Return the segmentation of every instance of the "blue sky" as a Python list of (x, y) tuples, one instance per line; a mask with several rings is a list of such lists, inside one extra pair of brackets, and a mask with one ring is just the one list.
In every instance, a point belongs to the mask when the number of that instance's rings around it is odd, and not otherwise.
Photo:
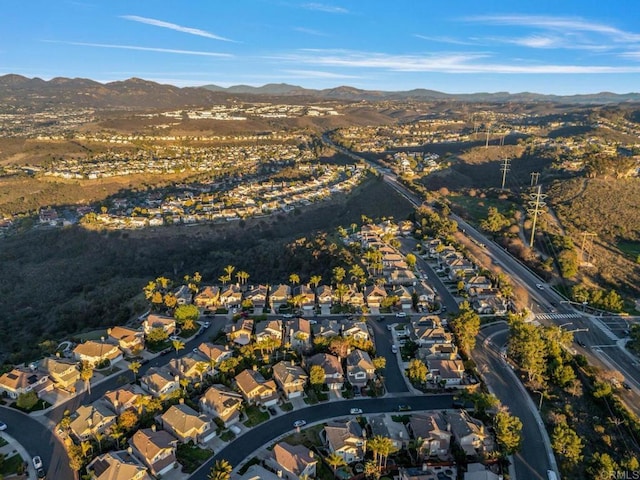
[(347, 84), (362, 89), (400, 90), (427, 88), (451, 93), (505, 91), (568, 94), (608, 91), (623, 93), (640, 90), (640, 6), (636, 0), (473, 1), (459, 0), (320, 0), (316, 1), (270, 0), (3, 0), (0, 21), (0, 74), (14, 73), (47, 79), (59, 76), (89, 78), (102, 82), (138, 77), (179, 86), (220, 85), (288, 83), (310, 88), (329, 88)]

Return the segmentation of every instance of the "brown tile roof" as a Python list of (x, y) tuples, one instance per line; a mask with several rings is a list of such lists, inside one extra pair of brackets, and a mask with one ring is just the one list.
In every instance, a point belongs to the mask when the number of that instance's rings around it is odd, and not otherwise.
[[(156, 471), (163, 469), (162, 466), (155, 464), (154, 459), (161, 451), (174, 448), (178, 442), (176, 438), (172, 436), (169, 432), (162, 430), (156, 430), (150, 428), (137, 430), (130, 441), (131, 445), (141, 454), (148, 464), (153, 464)], [(175, 455), (171, 454), (172, 460), (170, 463), (176, 461)]]
[(75, 355), (101, 359), (108, 358), (111, 360), (116, 358), (122, 354), (119, 348), (114, 345), (90, 340), (76, 346), (73, 351)]
[(273, 448), (272, 453), (276, 462), (286, 470), (295, 474), (296, 475), (300, 475), (308, 465), (317, 462), (312, 451), (302, 445), (291, 445), (285, 442), (278, 442)]
[(187, 405), (181, 404), (170, 406), (170, 408), (161, 416), (163, 424), (168, 424), (177, 433), (187, 436), (192, 431), (202, 432), (207, 423), (201, 415)]

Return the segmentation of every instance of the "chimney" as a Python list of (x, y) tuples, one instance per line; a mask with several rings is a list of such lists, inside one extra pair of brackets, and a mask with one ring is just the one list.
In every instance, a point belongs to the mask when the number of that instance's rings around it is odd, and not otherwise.
[(313, 459), (314, 457), (314, 452), (313, 450), (309, 450), (309, 457)]
[(155, 422), (154, 424), (152, 424), (150, 428), (151, 428), (152, 432), (156, 432), (156, 428), (157, 429)]
[(116, 411), (117, 412), (119, 408), (120, 404), (119, 400), (116, 398), (114, 398), (113, 402), (114, 408)]
[(179, 400), (179, 404), (182, 405), (184, 404), (184, 398), (181, 397)]
[(423, 463), (422, 466), (422, 471), (425, 472), (428, 470), (428, 465), (425, 463)]
[(111, 327), (110, 329), (109, 327), (107, 330), (107, 335), (110, 335), (112, 331)]

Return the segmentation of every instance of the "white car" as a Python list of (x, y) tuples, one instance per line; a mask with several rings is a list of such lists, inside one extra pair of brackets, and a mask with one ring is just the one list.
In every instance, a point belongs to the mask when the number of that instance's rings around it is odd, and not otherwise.
[(182, 340), (181, 337), (180, 337), (176, 335), (173, 335), (168, 338), (173, 341), (178, 341)]
[(394, 315), (399, 318), (403, 318), (407, 316), (406, 312), (400, 311), (402, 312), (398, 312)]
[(34, 456), (32, 460), (34, 468), (37, 470), (43, 467), (43, 465), (42, 460), (40, 456)]
[(350, 414), (356, 415), (364, 413), (363, 412), (363, 410), (359, 408), (351, 408), (350, 410)]
[(540, 290), (544, 290), (544, 286), (543, 285), (538, 283), (537, 285), (536, 283), (536, 288), (538, 288)]
[(307, 422), (304, 420), (298, 420), (294, 422), (293, 425), (295, 428), (299, 428), (305, 425), (306, 425)]
[(7, 425), (4, 423), (0, 421), (0, 431), (3, 431), (7, 429)]

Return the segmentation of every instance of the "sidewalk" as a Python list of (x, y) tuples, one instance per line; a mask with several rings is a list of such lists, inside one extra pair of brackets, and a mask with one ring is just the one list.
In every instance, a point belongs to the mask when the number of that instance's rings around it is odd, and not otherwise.
[(4, 431), (0, 433), (0, 438), (4, 439), (8, 444), (0, 447), (0, 454), (5, 455), (5, 460), (18, 453), (22, 459), (27, 465), (27, 471), (25, 475), (15, 477), (13, 478), (31, 479), (35, 479), (36, 475), (31, 461), (31, 457), (23, 446), (19, 443), (11, 436)]

